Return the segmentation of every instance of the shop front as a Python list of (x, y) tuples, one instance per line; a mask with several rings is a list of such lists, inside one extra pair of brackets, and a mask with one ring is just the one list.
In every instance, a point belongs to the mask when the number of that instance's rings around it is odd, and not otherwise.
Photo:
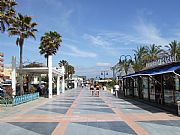
[(125, 76), (123, 77), (125, 96), (127, 97), (131, 97), (139, 99), (142, 99), (146, 101), (161, 105), (166, 105), (170, 107), (176, 107), (177, 105), (177, 99), (179, 98), (180, 88), (180, 62), (174, 62), (172, 63), (158, 66), (137, 72), (133, 74)]

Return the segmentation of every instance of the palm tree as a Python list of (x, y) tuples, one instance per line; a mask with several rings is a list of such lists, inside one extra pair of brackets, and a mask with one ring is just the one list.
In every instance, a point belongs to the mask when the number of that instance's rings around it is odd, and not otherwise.
[(9, 28), (10, 21), (11, 21), (13, 20), (15, 15), (16, 15), (16, 10), (15, 12), (14, 6), (18, 5), (17, 4), (14, 0), (1, 0), (0, 3), (0, 30), (1, 32), (5, 32), (6, 28), (7, 25)]
[(148, 59), (149, 61), (153, 61), (159, 58), (160, 54), (164, 51), (160, 48), (162, 47), (159, 45), (158, 46), (154, 44), (150, 45), (148, 48), (147, 46), (147, 51)]
[(70, 75), (71, 77), (72, 79), (72, 76), (75, 72), (75, 70), (73, 66), (72, 65), (68, 65), (67, 69), (68, 77), (68, 79)]
[(131, 62), (132, 61), (128, 61), (122, 60), (122, 61), (118, 63), (118, 68), (117, 69), (119, 73), (122, 69), (123, 67), (126, 73), (127, 73), (128, 68)]
[(136, 72), (139, 71), (144, 68), (144, 65), (140, 62), (142, 61), (138, 60), (136, 55), (134, 53), (134, 61), (132, 63), (133, 67)]
[(170, 55), (180, 54), (179, 53), (180, 43), (179, 43), (175, 40), (173, 41), (170, 43), (168, 43), (170, 44), (164, 47), (167, 47)]
[(59, 63), (59, 65), (60, 67), (68, 65), (68, 62), (65, 60), (61, 60)]
[(48, 65), (48, 56), (51, 55), (55, 55), (60, 45), (60, 44), (62, 41), (60, 34), (56, 33), (58, 32), (52, 32), (51, 30), (48, 34), (47, 31), (41, 38), (41, 42), (39, 48), (40, 50), (40, 54), (43, 55), (44, 55), (44, 56), (47, 60), (47, 67)]
[(61, 60), (58, 64), (59, 64), (59, 68), (60, 67), (64, 66), (65, 70), (65, 79), (68, 75), (68, 73), (67, 72), (69, 63), (65, 60)]
[(36, 33), (37, 29), (33, 28), (38, 24), (34, 22), (30, 22), (32, 21), (32, 17), (25, 15), (24, 17), (23, 15), (19, 13), (14, 19), (11, 23), (12, 23), (9, 29), (8, 29), (10, 37), (11, 36), (17, 36), (16, 43), (16, 45), (20, 47), (20, 57), (19, 74), (20, 91), (20, 95), (23, 95), (24, 94), (23, 85), (22, 66), (23, 68), (22, 61), (22, 56), (23, 50), (24, 40), (30, 37), (34, 38), (35, 40), (35, 31)]
[(138, 50), (134, 50), (136, 56), (139, 61), (140, 59), (143, 60), (147, 60), (147, 46), (141, 46), (136, 49)]
[(147, 46), (141, 46), (136, 49), (138, 50), (134, 50), (135, 54), (134, 53), (135, 59), (134, 57), (135, 60), (132, 64), (136, 72), (137, 71), (138, 71), (144, 68), (146, 63), (148, 59), (148, 53)]

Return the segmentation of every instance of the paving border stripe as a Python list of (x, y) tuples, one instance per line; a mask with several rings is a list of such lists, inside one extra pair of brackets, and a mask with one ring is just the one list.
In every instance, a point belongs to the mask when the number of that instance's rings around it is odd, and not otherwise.
[(151, 135), (149, 133), (134, 121), (127, 116), (122, 112), (117, 109), (116, 107), (112, 106), (113, 105), (107, 102), (105, 97), (104, 96), (100, 96), (101, 99), (112, 109), (115, 113), (116, 114), (126, 123), (139, 135)]
[(66, 120), (62, 121), (60, 122), (62, 123), (59, 123), (51, 134), (52, 135), (64, 135), (65, 131), (67, 127), (70, 122)]
[[(67, 120), (64, 121), (58, 121), (60, 122), (56, 127), (52, 133), (52, 135), (64, 135), (65, 131), (68, 126), (68, 124), (71, 122)], [(82, 94), (83, 89), (82, 88), (78, 96), (74, 101), (70, 107), (69, 108), (65, 115), (65, 116), (69, 117), (73, 115), (73, 111), (74, 109), (77, 105), (77, 104), (79, 101)]]
[[(18, 119), (19, 114), (23, 114), (42, 105), (43, 105), (51, 101), (53, 101), (60, 97), (66, 96), (66, 93), (62, 93), (59, 95), (52, 96), (54, 97), (50, 99), (48, 98), (43, 98), (42, 101), (40, 97), (39, 99), (33, 101), (22, 104), (12, 107), (14, 108), (9, 108), (12, 109), (8, 111), (16, 111), (15, 112), (15, 113), (13, 112), (13, 113), (6, 116), (2, 118), (0, 117), (1, 118), (0, 121), (7, 120), (5, 119), (10, 119), (14, 118), (14, 119)], [(20, 111), (18, 112), (16, 112), (19, 108)], [(15, 116), (17, 115), (17, 117), (15, 118), (13, 117)], [(32, 104), (33, 104), (33, 106), (29, 106)], [(1, 111), (0, 113), (2, 113)]]

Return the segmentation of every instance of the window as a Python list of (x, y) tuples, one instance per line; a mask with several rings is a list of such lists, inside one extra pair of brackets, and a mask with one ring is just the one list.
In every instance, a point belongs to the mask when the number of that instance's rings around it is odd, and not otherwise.
[(134, 96), (137, 97), (138, 97), (138, 78), (135, 78), (134, 81)]
[(175, 102), (177, 102), (177, 98), (179, 100), (180, 96), (179, 98), (180, 94), (180, 77), (176, 75), (175, 76)]
[(155, 87), (154, 80), (151, 78), (149, 78), (149, 81), (150, 85), (149, 83), (150, 87), (150, 99), (151, 101), (155, 101)]
[(144, 99), (148, 99), (148, 77), (143, 77), (143, 95)]
[(133, 96), (133, 80), (131, 78), (127, 78), (126, 81), (126, 95), (129, 96)]
[(164, 88), (164, 99), (165, 103), (172, 104), (170, 103), (174, 103), (174, 95), (173, 97), (174, 93), (174, 85), (175, 87), (174, 75), (172, 74), (164, 74), (163, 76), (164, 84), (163, 82)]

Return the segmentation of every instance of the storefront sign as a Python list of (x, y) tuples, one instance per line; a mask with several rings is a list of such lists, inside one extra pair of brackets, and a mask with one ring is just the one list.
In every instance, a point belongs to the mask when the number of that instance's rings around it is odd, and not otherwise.
[(151, 62), (147, 63), (146, 62), (146, 67), (154, 67), (160, 65), (171, 63), (176, 61), (176, 56), (167, 56), (162, 58), (161, 58)]

